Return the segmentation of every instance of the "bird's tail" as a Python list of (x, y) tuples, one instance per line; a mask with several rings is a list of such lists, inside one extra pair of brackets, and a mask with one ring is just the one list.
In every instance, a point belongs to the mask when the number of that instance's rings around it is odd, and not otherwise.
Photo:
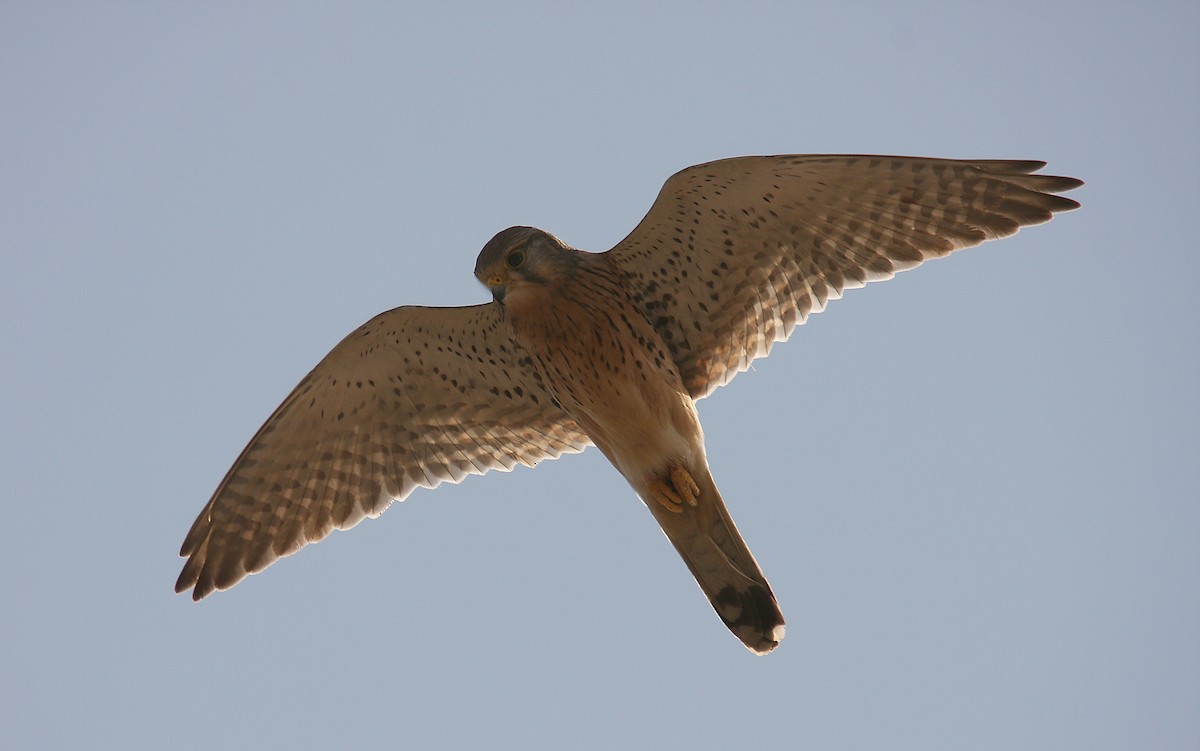
[(681, 556), (717, 613), (731, 631), (753, 652), (763, 655), (778, 646), (784, 635), (784, 619), (769, 584), (731, 518), (707, 468), (702, 467), (691, 474), (700, 491), (696, 506), (684, 505), (682, 512), (673, 512), (652, 499), (647, 505)]

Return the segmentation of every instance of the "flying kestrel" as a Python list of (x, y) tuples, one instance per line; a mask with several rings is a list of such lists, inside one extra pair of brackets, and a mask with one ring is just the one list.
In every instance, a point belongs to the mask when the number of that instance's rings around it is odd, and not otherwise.
[(783, 639), (784, 621), (768, 582), (735, 526), (710, 474), (695, 402), (731, 379), (845, 289), (884, 279), (933, 258), (1011, 234), (1079, 204), (1058, 194), (1083, 184), (1072, 178), (1035, 174), (1042, 161), (966, 161), (884, 156), (792, 155), (727, 159), (687, 168), (668, 180), (645, 218), (626, 238), (604, 254), (579, 251), (540, 229), (512, 226), (489, 240), (478, 256), (474, 275), (493, 292), (494, 302), (462, 308), (402, 307), (380, 314), (346, 337), (305, 377), (250, 441), (188, 532), (180, 553), (187, 559), (175, 587), (199, 600), (330, 534), (377, 515), (418, 486), (430, 488), (490, 470), (527, 466), (596, 445), (642, 498), (726, 625), (752, 652), (767, 653)]

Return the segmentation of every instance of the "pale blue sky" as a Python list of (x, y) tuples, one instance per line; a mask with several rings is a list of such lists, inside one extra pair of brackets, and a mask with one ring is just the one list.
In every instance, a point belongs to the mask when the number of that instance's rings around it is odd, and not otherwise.
[[(0, 533), (0, 742), (4, 748), (439, 748), (1196, 749), (1200, 741), (1200, 268), (1194, 229), (1200, 190), (1200, 12), (1193, 3), (678, 4), (444, 4), (436, 11), (383, 3), (7, 3), (0, 7), (0, 458), (6, 514)], [(478, 248), (504, 226), (534, 223), (585, 249), (606, 250), (636, 224), (669, 173), (693, 163), (746, 153), (863, 152), (1049, 160), (1051, 172), (1084, 178), (1083, 211), (846, 296), (701, 407), (714, 475), (788, 615), (788, 639), (769, 657), (753, 657), (726, 631), (634, 494), (597, 452), (425, 492), (198, 605), (172, 592), (183, 534), (245, 442), (296, 382), (344, 335), (377, 312), (405, 303), (468, 304), (488, 299), (471, 274)]]

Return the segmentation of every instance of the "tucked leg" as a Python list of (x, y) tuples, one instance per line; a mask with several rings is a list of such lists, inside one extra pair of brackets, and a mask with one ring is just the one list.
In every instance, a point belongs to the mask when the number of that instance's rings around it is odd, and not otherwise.
[(697, 506), (700, 490), (695, 481), (687, 470), (679, 464), (671, 467), (669, 474), (669, 483), (666, 479), (656, 478), (651, 482), (649, 491), (651, 496), (668, 510), (673, 513), (682, 513), (684, 505)]

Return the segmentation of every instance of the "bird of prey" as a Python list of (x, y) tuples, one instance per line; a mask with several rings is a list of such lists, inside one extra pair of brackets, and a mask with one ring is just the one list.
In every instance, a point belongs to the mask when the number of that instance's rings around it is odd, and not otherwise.
[(1037, 174), (1044, 162), (849, 155), (785, 155), (718, 160), (684, 169), (667, 181), (644, 219), (610, 251), (581, 252), (539, 228), (511, 227), (493, 237), (478, 255), (474, 274), (492, 292), (493, 302), (465, 307), (402, 307), (380, 314), (346, 337), (298, 385), (248, 443), (194, 523), (180, 549), (187, 560), (175, 586), (199, 600), (330, 534), (377, 515), (419, 486), (429, 488), (491, 470), (527, 466), (596, 445), (640, 496), (728, 628), (754, 653), (767, 653), (783, 638), (785, 621), (765, 576), (739, 533), (710, 473), (695, 402), (727, 382), (846, 289), (887, 279), (926, 260), (1006, 236), (1080, 204), (1057, 194), (1082, 185), (1074, 178)]

